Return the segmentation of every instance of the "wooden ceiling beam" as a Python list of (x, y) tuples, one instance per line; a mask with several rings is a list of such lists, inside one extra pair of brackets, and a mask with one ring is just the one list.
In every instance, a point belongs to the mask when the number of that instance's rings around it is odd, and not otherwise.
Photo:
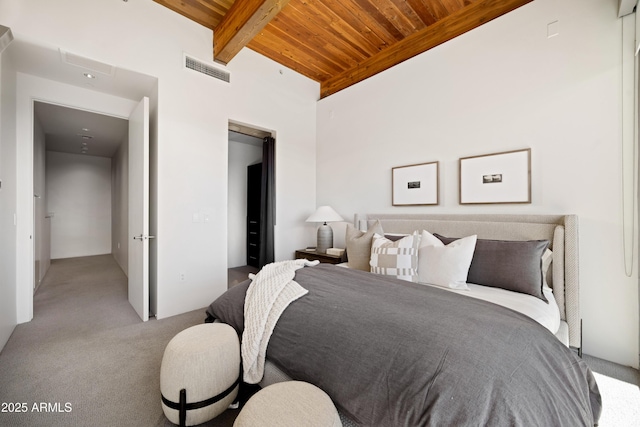
[(154, 0), (155, 2), (168, 8), (208, 28), (212, 29), (218, 24), (225, 14), (227, 10), (217, 4), (210, 4), (193, 0)]
[(443, 43), (528, 3), (534, 0), (478, 0), (422, 30), (415, 33), (392, 45), (388, 48), (365, 60), (356, 66), (337, 75), (321, 83), (321, 98), (326, 97), (352, 85), (368, 78)]
[(226, 64), (245, 46), (264, 28), (290, 0), (236, 0), (218, 25), (214, 30), (214, 61)]

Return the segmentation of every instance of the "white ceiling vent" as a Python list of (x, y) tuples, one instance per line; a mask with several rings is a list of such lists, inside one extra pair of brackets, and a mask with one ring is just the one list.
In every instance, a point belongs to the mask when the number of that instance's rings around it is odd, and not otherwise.
[(206, 75), (226, 82), (230, 82), (230, 73), (228, 72), (212, 66), (202, 61), (196, 59), (185, 54), (184, 57), (184, 64), (185, 68), (190, 69), (195, 71)]
[(115, 74), (115, 67), (111, 65), (97, 61), (77, 55), (70, 53), (60, 49), (60, 52), (62, 60), (65, 63), (85, 69), (93, 72), (105, 75), (112, 76)]

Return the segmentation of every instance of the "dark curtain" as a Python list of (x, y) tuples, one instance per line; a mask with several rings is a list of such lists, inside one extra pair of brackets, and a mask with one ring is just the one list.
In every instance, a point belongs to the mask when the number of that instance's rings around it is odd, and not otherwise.
[(261, 243), (259, 259), (259, 264), (260, 268), (274, 261), (274, 237), (275, 213), (275, 139), (271, 137), (265, 137), (263, 141), (262, 171), (261, 194)]

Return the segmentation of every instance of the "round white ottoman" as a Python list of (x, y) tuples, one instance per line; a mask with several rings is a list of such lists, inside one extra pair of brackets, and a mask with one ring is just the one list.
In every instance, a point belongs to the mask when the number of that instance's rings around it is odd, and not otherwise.
[(174, 424), (192, 426), (208, 421), (222, 413), (237, 397), (240, 378), (240, 346), (237, 334), (231, 326), (221, 323), (209, 323), (194, 326), (181, 331), (167, 344), (162, 360), (160, 374), (160, 384), (162, 399), (162, 406), (165, 416)]
[(274, 426), (283, 427), (338, 427), (342, 426), (339, 415), (329, 396), (319, 388), (309, 383), (298, 381), (287, 381), (270, 385), (259, 391), (249, 399), (234, 422), (233, 427), (270, 427)]

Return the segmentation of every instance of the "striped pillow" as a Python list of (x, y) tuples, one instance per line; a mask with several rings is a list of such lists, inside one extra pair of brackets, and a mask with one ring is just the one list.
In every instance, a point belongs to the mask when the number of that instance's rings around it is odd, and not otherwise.
[(375, 233), (372, 243), (370, 263), (371, 273), (394, 276), (400, 279), (415, 282), (418, 278), (418, 250), (420, 243), (421, 235), (417, 234), (404, 237), (396, 241), (392, 241)]

